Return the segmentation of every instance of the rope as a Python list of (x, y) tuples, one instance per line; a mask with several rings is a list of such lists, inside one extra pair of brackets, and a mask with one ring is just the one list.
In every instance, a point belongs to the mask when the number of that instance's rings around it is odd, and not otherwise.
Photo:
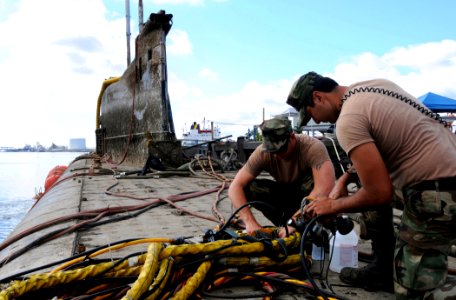
[(221, 214), (217, 208), (218, 205), (222, 199), (220, 197), (221, 193), (227, 188), (228, 188), (227, 183), (227, 181), (223, 181), (222, 184), (222, 185), (218, 191), (217, 190), (216, 198), (212, 205), (211, 209), (213, 214), (218, 220), (221, 225), (222, 225), (225, 223), (225, 219), (222, 214)]
[[(207, 157), (202, 160), (198, 155), (194, 160), (189, 163), (189, 169), (194, 175), (198, 175), (195, 171), (192, 166), (196, 162), (197, 162), (204, 174), (214, 179), (218, 180), (222, 182), (222, 186), (216, 194), (216, 198), (212, 205), (211, 209), (213, 214), (218, 220), (221, 226), (225, 223), (225, 219), (222, 214), (218, 211), (217, 207), (221, 200), (220, 195), (224, 189), (228, 188), (229, 184), (232, 180), (227, 178), (226, 177), (216, 173), (213, 167), (212, 160), (210, 156)], [(207, 171), (202, 161), (206, 161), (208, 162), (211, 172)]]
[[(96, 226), (105, 223), (92, 223), (101, 218), (96, 217), (90, 222), (83, 222), (67, 228), (63, 228), (49, 233), (41, 237), (22, 248), (12, 253), (0, 261), (0, 266), (9, 262), (28, 251), (33, 247), (50, 241), (60, 236), (63, 231), (66, 234), (80, 229), (89, 224)], [(139, 205), (131, 206), (109, 207), (80, 213), (81, 215), (85, 215), (85, 213), (98, 213), (103, 215), (101, 216), (108, 216), (127, 212), (137, 210), (150, 208), (164, 201), (157, 199), (156, 200)], [(167, 197), (167, 200), (174, 202), (182, 201), (188, 199), (205, 195), (218, 191), (220, 187), (217, 187), (209, 189), (190, 193), (182, 195), (172, 195)], [(25, 234), (21, 234), (13, 237), (0, 246), (4, 248), (12, 243), (12, 241), (17, 241), (25, 236), (37, 231), (37, 229), (30, 229), (25, 231)], [(40, 230), (56, 224), (52, 222), (46, 222), (45, 225), (37, 225)], [(70, 219), (66, 217), (57, 220), (60, 222)], [(123, 197), (133, 197), (135, 196), (122, 194)], [(128, 219), (136, 216), (134, 215), (127, 215)], [(218, 221), (209, 216), (210, 220), (216, 222)], [(111, 219), (106, 222), (112, 222), (116, 219)], [(75, 218), (80, 214), (72, 215)], [(112, 194), (112, 196), (120, 196), (117, 194)], [(117, 183), (110, 187), (111, 188), (117, 184)], [(141, 213), (146, 210), (142, 210)]]

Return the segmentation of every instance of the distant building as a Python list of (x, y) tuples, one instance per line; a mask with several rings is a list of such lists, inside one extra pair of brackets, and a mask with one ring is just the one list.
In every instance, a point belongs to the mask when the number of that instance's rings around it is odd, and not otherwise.
[(86, 148), (86, 142), (85, 138), (75, 138), (69, 140), (69, 150), (85, 150)]
[[(319, 123), (321, 124), (316, 124), (314, 120), (310, 119), (306, 126), (301, 127), (298, 131), (301, 131), (309, 133), (315, 134), (315, 131), (318, 131), (322, 133), (334, 133), (335, 128), (332, 124), (325, 122)], [(299, 118), (299, 113), (292, 107), (288, 107), (287, 110), (280, 114), (272, 116), (275, 117), (287, 118), (291, 121), (292, 125), (291, 123), (293, 129), (298, 130), (297, 125)]]

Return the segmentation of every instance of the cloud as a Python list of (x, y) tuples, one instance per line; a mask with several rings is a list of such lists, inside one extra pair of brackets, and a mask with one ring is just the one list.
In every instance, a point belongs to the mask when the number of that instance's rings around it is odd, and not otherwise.
[(195, 5), (202, 5), (204, 2), (204, 0), (152, 0), (151, 2), (154, 4), (159, 5), (163, 4), (180, 5), (184, 4)]
[(102, 45), (100, 41), (95, 37), (91, 36), (87, 36), (83, 37), (77, 37), (69, 39), (65, 39), (57, 40), (55, 43), (58, 45), (67, 46), (72, 49), (77, 50), (75, 51), (89, 52), (93, 53), (102, 51)]
[(456, 41), (452, 40), (444, 40), (439, 42), (432, 42), (419, 45), (412, 45), (405, 47), (399, 47), (384, 55), (384, 60), (390, 64), (396, 66), (405, 66), (418, 69), (440, 67), (447, 67), (450, 65), (455, 63), (456, 51)]
[(188, 35), (185, 31), (177, 29), (172, 30), (167, 37), (167, 52), (174, 55), (181, 56), (187, 56), (191, 54), (192, 52), (192, 46), (189, 39)]
[(215, 72), (207, 68), (201, 69), (198, 75), (202, 78), (210, 80), (217, 80), (219, 77), (219, 75)]
[[(89, 146), (94, 147), (95, 116), (97, 99), (103, 80), (111, 76), (121, 76), (126, 67), (125, 16), (107, 11), (101, 0), (23, 0), (15, 3), (15, 11), (1, 19), (0, 28), (0, 81), (2, 85), (0, 92), (2, 107), (0, 111), (1, 146), (24, 146), (24, 142), (33, 143), (67, 145), (70, 138), (86, 138)], [(169, 91), (177, 136), (181, 135), (193, 121), (211, 120), (221, 125), (223, 135), (231, 134), (235, 137), (245, 133), (249, 127), (261, 123), (262, 119), (281, 113), (288, 108), (285, 101), (292, 84), (297, 77), (285, 78), (277, 73), (261, 74), (263, 79), (251, 78), (241, 83), (217, 66), (208, 65), (208, 60), (196, 60), (190, 37), (184, 30), (174, 29), (168, 35), (167, 51), (169, 55), (178, 56), (179, 68), (168, 70), (169, 82)], [(340, 63), (325, 73), (344, 85), (358, 81), (381, 77), (391, 79), (415, 96), (420, 96), (430, 91), (456, 99), (456, 40), (446, 40), (396, 47), (382, 54), (364, 52), (352, 57), (341, 59)], [(204, 1), (176, 1), (170, 3), (198, 5)], [(239, 67), (234, 60), (232, 68), (238, 71)], [(190, 61), (192, 70), (187, 67), (186, 60)], [(55, 13), (61, 11), (72, 12), (67, 14)], [(267, 69), (275, 70), (273, 65)]]
[[(200, 6), (204, 5), (205, 2), (207, 2), (207, 0), (153, 0), (149, 1), (153, 4), (158, 5), (163, 5), (167, 4), (174, 5), (183, 5)], [(230, 0), (210, 0), (213, 2), (220, 3), (227, 2)]]
[(182, 133), (186, 132), (193, 121), (200, 122), (205, 119), (208, 127), (211, 120), (222, 128), (222, 135), (232, 135), (234, 139), (246, 133), (248, 129), (262, 122), (264, 113), (265, 118), (269, 118), (276, 114), (281, 113), (288, 108), (285, 103), (285, 100), (292, 82), (288, 80), (280, 80), (263, 83), (254, 80), (246, 83), (242, 87), (240, 91), (233, 91), (225, 94), (221, 93), (215, 96), (209, 95), (203, 87), (193, 86), (186, 83), (186, 81), (174, 74), (170, 77), (169, 90), (175, 125), (177, 136), (181, 137)]
[(456, 98), (456, 58), (456, 40), (443, 40), (438, 42), (432, 42), (395, 48), (385, 54), (378, 56), (371, 53), (362, 53), (349, 59), (345, 62), (339, 64), (335, 67), (333, 72), (325, 74), (334, 78), (341, 84), (350, 84), (357, 81), (378, 78), (386, 78), (396, 82), (413, 95), (420, 96), (430, 91), (435, 93), (442, 94), (451, 98)]
[[(233, 91), (221, 92), (214, 96), (208, 95), (206, 89), (202, 86), (187, 84), (185, 79), (179, 77), (175, 74), (170, 81), (170, 90), (176, 131), (178, 136), (188, 129), (186, 125), (195, 120), (211, 120), (222, 127), (222, 135), (233, 134), (234, 138), (245, 133), (252, 125), (261, 123), (264, 114), (266, 119), (283, 112), (289, 107), (285, 102), (290, 87), (300, 74), (291, 78), (274, 80), (267, 82), (260, 82), (253, 80), (245, 83), (239, 91)], [(335, 66), (333, 71), (323, 74), (335, 78), (341, 85), (348, 85), (358, 81), (376, 78), (387, 78), (396, 82), (413, 95), (420, 96), (430, 91), (450, 97), (456, 98), (456, 47), (456, 40), (444, 40), (439, 42), (433, 42), (394, 48), (380, 56), (367, 52), (354, 56)]]
[[(5, 128), (14, 128), (14, 130), (3, 130), (0, 137), (2, 146), (12, 146), (19, 147), (37, 142), (47, 146), (53, 143), (67, 146), (70, 138), (86, 138), (88, 146), (94, 147), (95, 113), (98, 94), (103, 80), (108, 77), (121, 75), (126, 66), (125, 23), (123, 16), (108, 20), (106, 16), (106, 9), (101, 0), (44, 0), (40, 1), (23, 0), (17, 4), (17, 9), (0, 24), (0, 33), (3, 41), (0, 49), (0, 53), (5, 56), (0, 59), (0, 72), (2, 107), (0, 114), (0, 127)], [(58, 11), (72, 12), (63, 14)]]

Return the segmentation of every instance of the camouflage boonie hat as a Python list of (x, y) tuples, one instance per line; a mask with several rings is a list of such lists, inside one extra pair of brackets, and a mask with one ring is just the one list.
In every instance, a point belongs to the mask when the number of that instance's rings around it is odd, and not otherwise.
[(259, 126), (262, 131), (263, 138), (262, 149), (263, 151), (272, 153), (281, 151), (287, 144), (292, 130), (291, 124), (290, 120), (286, 119), (278, 118), (274, 118), (269, 120), (266, 120)]
[(287, 103), (296, 109), (299, 113), (299, 118), (297, 126), (299, 127), (303, 126), (307, 124), (311, 117), (306, 113), (306, 107), (309, 105), (313, 105), (312, 93), (314, 89), (316, 81), (324, 77), (313, 71), (301, 76), (293, 85), (287, 99)]

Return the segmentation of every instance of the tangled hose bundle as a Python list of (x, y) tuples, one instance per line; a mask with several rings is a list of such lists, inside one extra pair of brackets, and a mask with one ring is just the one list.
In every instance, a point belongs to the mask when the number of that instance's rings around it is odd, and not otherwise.
[[(9, 283), (7, 287), (0, 292), (0, 300), (15, 299), (23, 296), (35, 299), (48, 299), (54, 297), (61, 299), (185, 299), (192, 297), (201, 297), (210, 295), (228, 283), (240, 280), (246, 282), (257, 281), (263, 289), (252, 294), (266, 296), (276, 293), (283, 286), (292, 286), (303, 289), (312, 296), (313, 286), (306, 281), (300, 280), (278, 271), (296, 273), (303, 277), (300, 249), (300, 234), (296, 233), (284, 239), (256, 239), (249, 236), (195, 244), (165, 243), (166, 239), (158, 239), (150, 244), (151, 239), (141, 240), (148, 243), (147, 252), (108, 261), (94, 258), (99, 254), (135, 244), (130, 242), (123, 245), (110, 246), (106, 250), (93, 253), (66, 263), (47, 273), (35, 274)], [(311, 263), (310, 258), (306, 257), (307, 263)]]

